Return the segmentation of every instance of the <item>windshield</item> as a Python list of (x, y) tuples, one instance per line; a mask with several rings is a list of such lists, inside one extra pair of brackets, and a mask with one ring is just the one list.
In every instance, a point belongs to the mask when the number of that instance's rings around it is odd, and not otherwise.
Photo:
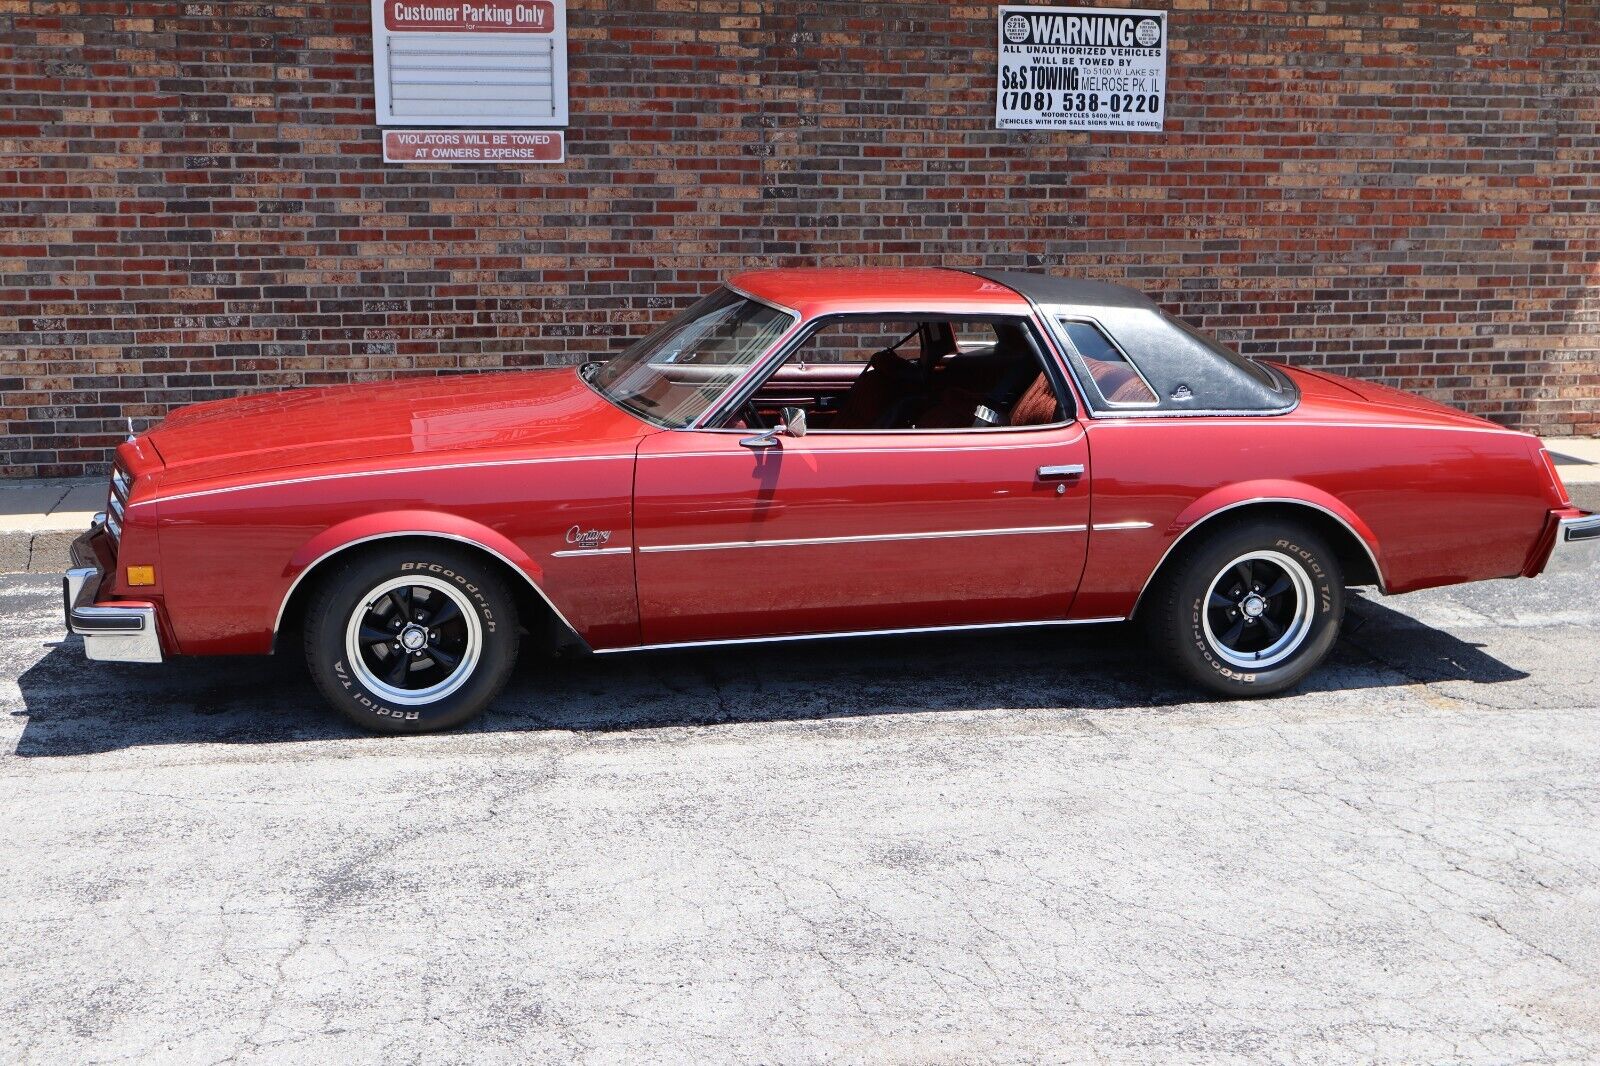
[(794, 322), (793, 316), (723, 288), (699, 302), (594, 371), (587, 380), (610, 401), (655, 424), (673, 429), (691, 426)]

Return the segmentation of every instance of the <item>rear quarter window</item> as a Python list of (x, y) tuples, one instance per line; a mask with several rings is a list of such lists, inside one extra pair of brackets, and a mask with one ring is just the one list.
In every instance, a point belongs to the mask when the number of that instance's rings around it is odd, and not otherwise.
[(1146, 406), (1158, 404), (1158, 397), (1139, 371), (1096, 325), (1088, 322), (1060, 318), (1059, 324), (1071, 343), (1073, 356), (1105, 403), (1114, 406)]

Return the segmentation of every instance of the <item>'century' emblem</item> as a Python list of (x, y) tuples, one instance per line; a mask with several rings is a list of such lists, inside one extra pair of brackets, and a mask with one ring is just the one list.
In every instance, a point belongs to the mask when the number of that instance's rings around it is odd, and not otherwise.
[(602, 547), (608, 542), (611, 536), (611, 530), (585, 530), (575, 524), (566, 532), (565, 539), (566, 543), (580, 548), (595, 549)]

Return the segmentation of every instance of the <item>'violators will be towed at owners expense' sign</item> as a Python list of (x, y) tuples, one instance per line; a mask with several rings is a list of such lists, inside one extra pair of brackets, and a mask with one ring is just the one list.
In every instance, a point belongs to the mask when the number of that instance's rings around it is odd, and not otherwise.
[(1167, 56), (1167, 15), (1160, 11), (1089, 8), (1002, 6), (999, 10), (999, 71), (995, 125), (1002, 129), (1115, 130), (1159, 132), (1163, 129)]
[(447, 163), (553, 163), (564, 160), (564, 139), (562, 131), (496, 130), (385, 130), (383, 136), (384, 161), (388, 162)]

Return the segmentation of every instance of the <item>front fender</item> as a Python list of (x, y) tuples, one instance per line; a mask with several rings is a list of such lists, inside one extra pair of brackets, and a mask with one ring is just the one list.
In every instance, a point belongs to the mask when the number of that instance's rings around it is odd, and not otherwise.
[(570, 631), (573, 627), (544, 593), (544, 569), (512, 541), (492, 528), (454, 514), (424, 510), (399, 510), (366, 514), (341, 522), (318, 533), (293, 554), (282, 575), (289, 585), (278, 608), (273, 630), (275, 641), (286, 611), (303, 579), (325, 560), (345, 549), (371, 541), (410, 535), (447, 538), (489, 551), (523, 575), (533, 589)]

